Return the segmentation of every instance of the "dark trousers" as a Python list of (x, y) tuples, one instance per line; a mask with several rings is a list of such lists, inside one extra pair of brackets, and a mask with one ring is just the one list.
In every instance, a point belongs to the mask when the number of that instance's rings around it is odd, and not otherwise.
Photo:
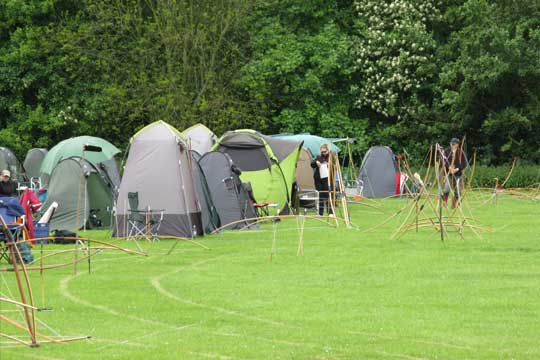
[(321, 179), (320, 181), (316, 181), (316, 188), (319, 192), (319, 215), (323, 216), (325, 208), (326, 207), (328, 214), (333, 214), (332, 207), (330, 203), (329, 202), (329, 195), (330, 187), (329, 187), (327, 179)]

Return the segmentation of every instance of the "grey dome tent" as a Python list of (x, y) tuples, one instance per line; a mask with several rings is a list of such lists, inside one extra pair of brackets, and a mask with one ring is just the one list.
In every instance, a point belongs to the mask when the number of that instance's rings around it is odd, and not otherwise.
[(153, 210), (163, 210), (163, 219), (157, 235), (164, 236), (192, 237), (193, 233), (202, 234), (201, 211), (198, 205), (197, 194), (191, 167), (191, 160), (188, 147), (180, 132), (170, 125), (162, 121), (157, 121), (143, 128), (132, 137), (117, 200), (117, 223), (114, 228), (116, 236), (126, 236), (126, 223), (129, 213), (128, 193), (138, 193), (139, 210), (149, 208)]
[(187, 141), (190, 148), (198, 153), (198, 154), (203, 155), (208, 152), (216, 142), (217, 138), (215, 134), (203, 124), (196, 124), (187, 129), (182, 132), (182, 134)]
[(63, 230), (76, 231), (84, 227), (107, 227), (111, 225), (111, 217), (114, 201), (114, 189), (119, 185), (113, 181), (114, 177), (108, 176), (105, 166), (96, 166), (78, 157), (71, 157), (60, 161), (53, 170), (48, 187), (48, 195), (42, 209), (48, 209), (51, 204), (56, 201), (59, 205), (49, 223), (50, 230)]
[(194, 183), (197, 193), (198, 201), (200, 208), (202, 225), (204, 233), (209, 234), (221, 226), (221, 224), (219, 215), (212, 199), (206, 177), (198, 162), (201, 157), (196, 151), (192, 151), (192, 166)]
[(239, 229), (248, 226), (251, 221), (239, 221), (243, 219), (253, 219), (257, 216), (255, 210), (247, 192), (240, 179), (239, 175), (240, 171), (235, 167), (229, 155), (219, 152), (208, 152), (199, 159), (199, 164), (204, 173), (212, 198), (214, 204), (218, 212), (222, 225), (232, 224), (226, 229)]
[(31, 148), (27, 153), (23, 164), (26, 174), (29, 178), (34, 178), (40, 176), (40, 168), (42, 163), (44, 159), (47, 154), (48, 150), (43, 148)]
[(12, 180), (16, 181), (21, 182), (25, 181), (25, 174), (23, 169), (15, 154), (7, 147), (0, 147), (0, 170), (8, 170), (11, 172), (11, 176)]
[(389, 147), (385, 146), (376, 146), (371, 148), (366, 152), (361, 165), (359, 175), (357, 179), (359, 183), (363, 188), (362, 195), (368, 198), (382, 198), (396, 195), (396, 180), (399, 185), (399, 170), (395, 155)]

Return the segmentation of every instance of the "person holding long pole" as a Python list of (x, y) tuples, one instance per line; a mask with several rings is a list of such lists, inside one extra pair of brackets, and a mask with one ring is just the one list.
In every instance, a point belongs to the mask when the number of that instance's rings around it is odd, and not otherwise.
[(460, 200), (463, 189), (463, 180), (462, 178), (463, 172), (468, 166), (467, 156), (460, 145), (460, 140), (457, 138), (452, 138), (450, 142), (450, 148), (446, 149), (444, 153), (445, 180), (445, 185), (443, 191), (443, 198), (445, 202), (447, 202), (450, 192), (453, 192), (452, 203), (452, 209), (460, 205)]

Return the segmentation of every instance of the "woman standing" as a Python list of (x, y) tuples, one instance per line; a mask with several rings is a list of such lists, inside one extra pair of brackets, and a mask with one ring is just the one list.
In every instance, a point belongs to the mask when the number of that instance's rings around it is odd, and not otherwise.
[(329, 202), (329, 192), (331, 191), (331, 187), (329, 184), (329, 148), (327, 144), (322, 144), (320, 148), (320, 154), (311, 162), (311, 167), (315, 169), (314, 174), (315, 185), (316, 189), (319, 193), (319, 215), (323, 216), (325, 207), (326, 207), (329, 216), (333, 216), (333, 212), (332, 207)]

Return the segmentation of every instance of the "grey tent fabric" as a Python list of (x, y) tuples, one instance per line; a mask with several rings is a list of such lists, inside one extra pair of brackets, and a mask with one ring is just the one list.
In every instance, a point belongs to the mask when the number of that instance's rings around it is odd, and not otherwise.
[(182, 132), (182, 134), (187, 141), (191, 149), (202, 155), (210, 151), (211, 147), (216, 143), (217, 139), (216, 135), (209, 129), (205, 125), (201, 124), (196, 124), (187, 129)]
[[(270, 147), (274, 155), (277, 159), (279, 163), (298, 148), (299, 141), (291, 141), (280, 139), (254, 132), (233, 132), (231, 131), (224, 135), (219, 145), (227, 148), (244, 149), (265, 148), (264, 140)], [(235, 162), (238, 167), (240, 165)]]
[(61, 160), (55, 167), (51, 175), (48, 190), (48, 195), (42, 209), (47, 209), (55, 200), (59, 205), (49, 224), (50, 230), (63, 230), (76, 231), (85, 226), (90, 227), (100, 225), (104, 227), (111, 226), (111, 214), (113, 206), (113, 184), (109, 182), (109, 178), (102, 170), (76, 156)]
[(121, 181), (121, 178), (115, 158), (108, 160), (104, 161), (98, 164), (98, 166), (108, 178), (108, 181), (112, 186), (115, 199), (116, 199)]
[(128, 192), (138, 192), (140, 209), (162, 210), (164, 214), (162, 222), (157, 235), (164, 236), (190, 237), (203, 234), (201, 219), (201, 213), (197, 200), (197, 194), (190, 165), (191, 161), (187, 145), (178, 131), (170, 125), (162, 121), (157, 121), (145, 127), (132, 137), (128, 155), (118, 195), (116, 223), (114, 230), (115, 236), (125, 236), (128, 231), (126, 221), (129, 213)]
[(239, 221), (243, 219), (252, 219), (256, 217), (255, 211), (247, 193), (243, 186), (238, 174), (233, 171), (234, 164), (229, 155), (219, 152), (209, 152), (202, 156), (199, 163), (207, 181), (211, 196), (220, 218), (222, 225), (229, 229), (236, 229), (243, 228), (249, 225), (249, 221)]
[(385, 146), (376, 146), (370, 148), (365, 155), (360, 168), (358, 179), (363, 187), (363, 196), (369, 198), (382, 198), (395, 195), (396, 185), (396, 176), (399, 171), (395, 156), (391, 149)]
[(26, 174), (28, 178), (34, 178), (40, 176), (40, 170), (41, 164), (46, 155), (49, 150), (42, 148), (31, 148), (27, 153), (23, 164)]
[(195, 151), (192, 151), (192, 161), (193, 177), (200, 209), (201, 209), (201, 218), (203, 230), (205, 234), (209, 234), (221, 226), (220, 220), (218, 212), (214, 205), (210, 192), (206, 178), (203, 171), (198, 163), (198, 161), (201, 157), (199, 153)]
[(9, 170), (11, 173), (11, 177), (13, 181), (22, 182), (26, 180), (24, 171), (21, 165), (16, 156), (9, 148), (5, 147), (0, 147), (0, 170)]

